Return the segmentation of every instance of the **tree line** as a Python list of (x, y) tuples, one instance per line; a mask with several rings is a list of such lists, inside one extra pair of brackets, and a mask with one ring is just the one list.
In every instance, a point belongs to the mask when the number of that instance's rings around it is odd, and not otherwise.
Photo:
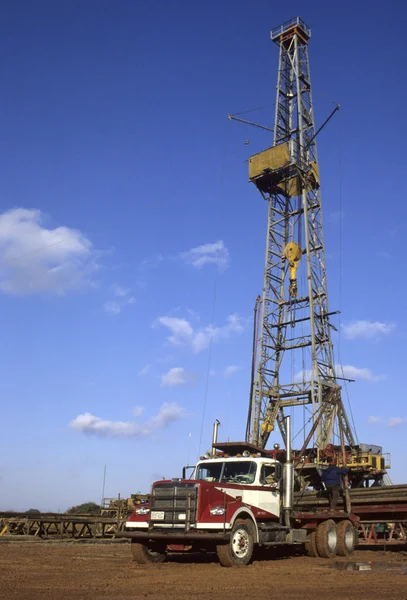
[[(101, 506), (93, 502), (86, 502), (79, 505), (68, 508), (65, 512), (65, 514), (98, 515), (100, 514)], [(39, 509), (31, 508), (25, 512), (35, 514), (39, 514), (42, 512)]]

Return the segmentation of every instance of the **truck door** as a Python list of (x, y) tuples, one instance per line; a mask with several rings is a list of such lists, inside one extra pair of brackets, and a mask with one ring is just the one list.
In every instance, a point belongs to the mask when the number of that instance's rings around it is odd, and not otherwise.
[(266, 463), (261, 466), (259, 482), (262, 489), (258, 490), (258, 506), (260, 510), (264, 510), (278, 516), (280, 512), (280, 494), (279, 489), (280, 483), (276, 475), (276, 464), (266, 464)]

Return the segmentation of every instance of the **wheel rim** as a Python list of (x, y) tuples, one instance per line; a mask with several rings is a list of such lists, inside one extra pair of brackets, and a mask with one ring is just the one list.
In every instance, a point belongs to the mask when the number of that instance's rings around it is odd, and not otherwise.
[(328, 532), (328, 540), (327, 538), (328, 546), (329, 550), (333, 552), (334, 551), (336, 550), (337, 542), (337, 534), (335, 529), (333, 529)]
[(232, 540), (232, 548), (235, 555), (239, 558), (244, 558), (247, 554), (249, 550), (250, 546), (250, 539), (248, 533), (243, 529), (239, 529), (235, 531)]
[(345, 533), (345, 545), (348, 550), (352, 549), (354, 544), (354, 535), (352, 530), (351, 529), (347, 529), (347, 530)]

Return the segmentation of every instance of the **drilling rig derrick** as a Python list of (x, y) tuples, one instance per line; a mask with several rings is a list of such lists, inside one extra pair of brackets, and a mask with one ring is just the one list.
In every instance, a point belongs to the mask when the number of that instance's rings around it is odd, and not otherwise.
[[(304, 427), (304, 440), (322, 450), (332, 442), (336, 426), (343, 439), (342, 445), (354, 446), (355, 440), (341, 397), (341, 391), (334, 365), (330, 318), (333, 313), (329, 311), (325, 259), (320, 182), (308, 54), (308, 43), (312, 32), (298, 17), (271, 31), (271, 39), (279, 48), (279, 61), (273, 146), (249, 158), (249, 179), (268, 203), (268, 219), (263, 291), (257, 306), (259, 329), (255, 337), (256, 360), (254, 365), (246, 437), (246, 441), (264, 449), (277, 422), (282, 438), (286, 441), (284, 412), (299, 406), (306, 406), (310, 416), (308, 428)], [(293, 365), (302, 370), (294, 376)]]

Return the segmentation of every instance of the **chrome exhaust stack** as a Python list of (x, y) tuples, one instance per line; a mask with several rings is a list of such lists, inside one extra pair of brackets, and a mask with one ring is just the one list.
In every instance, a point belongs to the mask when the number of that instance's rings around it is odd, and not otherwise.
[(214, 457), (216, 453), (215, 444), (217, 443), (218, 437), (218, 431), (219, 427), (221, 424), (219, 420), (217, 418), (216, 420), (213, 427), (212, 447), (212, 457)]
[(284, 477), (283, 478), (283, 506), (285, 525), (289, 527), (291, 526), (291, 515), (293, 507), (294, 472), (294, 466), (292, 460), (291, 433), (291, 420), (289, 416), (285, 417), (286, 425), (286, 461), (283, 470)]

